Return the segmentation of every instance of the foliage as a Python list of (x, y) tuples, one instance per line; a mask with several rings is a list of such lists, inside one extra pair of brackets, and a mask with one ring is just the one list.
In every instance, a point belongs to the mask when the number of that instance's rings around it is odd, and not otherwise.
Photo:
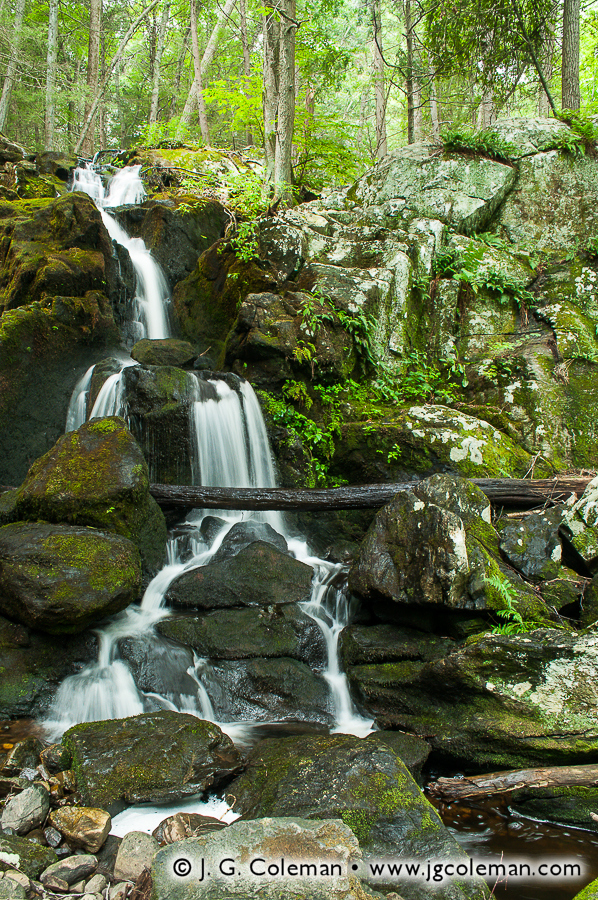
[(316, 337), (323, 324), (338, 324), (350, 334), (357, 356), (365, 363), (374, 364), (371, 343), (371, 335), (375, 325), (373, 318), (361, 309), (353, 313), (337, 308), (331, 299), (323, 294), (316, 288), (301, 303), (302, 326), (310, 336)]
[(459, 390), (467, 386), (467, 379), (463, 367), (454, 356), (439, 360), (422, 351), (414, 349), (404, 357), (401, 365), (387, 365), (380, 368), (374, 387), (377, 396), (388, 402), (395, 403), (410, 401), (438, 402), (448, 404), (455, 402), (459, 397)]
[(491, 631), (495, 634), (517, 634), (529, 632), (537, 628), (540, 623), (524, 621), (518, 609), (518, 600), (516, 590), (503, 576), (485, 576), (485, 583), (496, 590), (500, 598), (505, 603), (502, 608), (494, 610), (495, 615), (504, 623), (495, 625)]
[(483, 156), (500, 161), (510, 161), (515, 152), (514, 146), (500, 137), (497, 133), (489, 129), (476, 131), (472, 129), (462, 128), (447, 129), (440, 134), (443, 147), (447, 152), (467, 152)]
[(258, 226), (256, 222), (240, 222), (236, 228), (236, 232), (230, 241), (230, 246), (234, 251), (238, 259), (246, 264), (259, 256)]
[(503, 271), (484, 265), (484, 244), (497, 249), (504, 249), (504, 243), (494, 235), (482, 234), (479, 243), (471, 242), (462, 252), (452, 248), (441, 250), (434, 262), (434, 270), (437, 275), (449, 276), (466, 285), (475, 295), (481, 290), (486, 290), (503, 305), (514, 299), (519, 309), (526, 309), (535, 301), (534, 295)]

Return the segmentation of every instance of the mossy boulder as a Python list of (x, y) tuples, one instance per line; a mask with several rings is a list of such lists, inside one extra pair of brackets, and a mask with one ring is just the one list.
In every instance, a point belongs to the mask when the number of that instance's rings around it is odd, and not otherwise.
[(594, 478), (587, 486), (581, 498), (567, 510), (563, 518), (562, 531), (565, 540), (583, 560), (587, 567), (587, 574), (593, 575), (598, 569), (598, 478)]
[(86, 805), (106, 810), (111, 814), (127, 805), (136, 803), (172, 801), (202, 792), (212, 785), (216, 786), (240, 767), (240, 757), (231, 740), (214, 724), (183, 713), (163, 711), (126, 718), (76, 725), (65, 733), (62, 743), (72, 754), (78, 789)]
[(161, 634), (192, 648), (202, 657), (213, 659), (235, 659), (289, 657), (307, 662), (314, 666), (324, 664), (326, 659), (326, 646), (320, 627), (305, 613), (289, 604), (263, 609), (223, 609), (208, 613), (200, 617), (179, 616), (166, 619), (158, 624), (157, 629)]
[(0, 616), (0, 718), (5, 719), (43, 716), (48, 710), (57, 689), (63, 680), (97, 658), (97, 639), (90, 631), (72, 635), (62, 634), (59, 641), (54, 637), (28, 628)]
[(594, 632), (583, 635), (574, 635), (561, 630), (539, 629), (525, 634), (500, 635), (496, 634), (479, 635), (443, 659), (426, 663), (416, 660), (375, 665), (356, 666), (349, 669), (348, 676), (357, 697), (374, 716), (380, 727), (408, 730), (425, 736), (433, 749), (433, 760), (474, 771), (594, 762), (598, 751), (598, 720), (595, 700), (598, 659), (598, 638)]
[(15, 868), (31, 879), (38, 879), (41, 873), (51, 865), (57, 862), (58, 858), (55, 852), (52, 848), (40, 845), (37, 841), (15, 835), (4, 834), (0, 835), (0, 872), (10, 871)]
[[(423, 794), (403, 763), (389, 745), (373, 736), (364, 741), (349, 735), (338, 734), (263, 740), (250, 754), (246, 771), (231, 784), (230, 788), (245, 819), (258, 819), (264, 816), (300, 816), (307, 819), (341, 819), (354, 833), (366, 858), (395, 854), (398, 845), (405, 858), (460, 856), (464, 854)], [(439, 890), (438, 897), (485, 897), (485, 888), (479, 882), (453, 894)], [(393, 888), (416, 900), (427, 896), (427, 889), (394, 881)]]
[(145, 570), (153, 571), (160, 567), (165, 556), (166, 527), (164, 518), (158, 506), (149, 493), (149, 479), (147, 465), (140, 449), (122, 419), (114, 417), (87, 422), (76, 431), (63, 436), (47, 454), (33, 464), (19, 491), (17, 514), (23, 520), (43, 519), (49, 522), (87, 525), (122, 535), (138, 546)]
[(598, 823), (591, 817), (598, 807), (598, 788), (585, 785), (562, 786), (531, 788), (521, 788), (511, 793), (508, 800), (510, 810), (520, 815), (547, 822), (552, 822), (569, 827), (578, 828), (588, 831), (598, 832)]
[(273, 546), (262, 541), (256, 541), (242, 549), (234, 558), (211, 563), (185, 573), (174, 580), (168, 590), (166, 597), (169, 604), (176, 607), (211, 610), (232, 607), (268, 607), (272, 605), (296, 603), (309, 599), (313, 572), (311, 567), (289, 556)]
[(143, 365), (156, 366), (188, 366), (195, 360), (197, 354), (193, 346), (188, 342), (172, 338), (158, 340), (143, 339), (137, 342), (131, 350), (131, 357)]
[(510, 158), (516, 160), (541, 152), (572, 137), (574, 133), (565, 123), (553, 118), (537, 116), (539, 117), (526, 117), (500, 118), (491, 126), (491, 131), (509, 146)]
[(139, 597), (141, 582), (141, 568), (139, 552), (135, 545), (125, 538), (100, 532), (94, 529), (36, 523), (14, 523), (0, 528), (0, 612), (22, 624), (53, 634), (79, 632), (103, 618), (123, 609)]

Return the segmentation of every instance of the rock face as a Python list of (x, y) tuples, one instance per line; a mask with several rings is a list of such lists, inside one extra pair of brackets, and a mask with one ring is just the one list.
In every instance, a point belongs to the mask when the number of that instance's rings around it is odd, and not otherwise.
[(121, 419), (110, 418), (88, 422), (60, 439), (52, 450), (33, 465), (20, 489), (16, 512), (19, 518), (33, 520), (43, 517), (46, 521), (90, 526), (113, 532), (131, 540), (139, 547), (144, 568), (151, 571), (160, 567), (165, 555), (166, 531), (164, 517), (149, 492), (149, 479), (147, 465), (139, 448)]
[(91, 529), (56, 525), (18, 523), (0, 528), (0, 612), (26, 625), (54, 634), (78, 632), (105, 617), (121, 610), (138, 598), (141, 585), (141, 568), (139, 552), (130, 540)]
[(167, 600), (170, 605), (186, 608), (208, 609), (246, 606), (269, 606), (275, 604), (288, 604), (309, 599), (312, 575), (312, 568), (290, 557), (263, 541), (255, 541), (243, 549), (230, 560), (212, 563), (184, 574), (175, 580), (168, 589)]
[(220, 781), (239, 767), (240, 757), (232, 742), (217, 726), (186, 714), (164, 711), (129, 718), (77, 725), (66, 732), (62, 742), (72, 753), (78, 788), (85, 803), (113, 813), (127, 805), (149, 801), (162, 802), (202, 792), (212, 785), (217, 786)]

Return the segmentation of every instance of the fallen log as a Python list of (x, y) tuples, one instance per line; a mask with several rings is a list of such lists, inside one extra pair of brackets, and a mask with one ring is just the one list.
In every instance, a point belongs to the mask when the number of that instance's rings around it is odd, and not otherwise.
[[(397, 493), (412, 490), (417, 482), (411, 481), (398, 483), (359, 485), (328, 489), (246, 488), (224, 487), (207, 487), (176, 485), (152, 484), (150, 489), (153, 497), (162, 505), (179, 508), (227, 509), (234, 510), (290, 510), (329, 511), (348, 509), (366, 509), (379, 508), (389, 503)], [(567, 499), (573, 493), (582, 494), (591, 477), (564, 477), (560, 478), (538, 480), (510, 479), (472, 479), (473, 483), (480, 487), (494, 506), (527, 509)]]
[(598, 765), (580, 765), (578, 766), (537, 768), (490, 773), (485, 775), (451, 778), (440, 778), (426, 787), (427, 795), (446, 803), (504, 795), (521, 788), (531, 788), (579, 786), (598, 786)]

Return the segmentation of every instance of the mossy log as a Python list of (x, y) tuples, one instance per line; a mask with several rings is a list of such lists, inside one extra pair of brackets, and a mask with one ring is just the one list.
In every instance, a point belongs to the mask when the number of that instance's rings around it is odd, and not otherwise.
[[(329, 511), (345, 509), (358, 509), (379, 508), (389, 503), (396, 494), (412, 490), (416, 482), (411, 481), (402, 483), (360, 485), (329, 489), (304, 489), (207, 487), (155, 484), (151, 485), (151, 493), (160, 505), (172, 507), (247, 510), (296, 510)], [(591, 477), (562, 477), (551, 479), (535, 480), (513, 479), (471, 479), (483, 491), (494, 506), (521, 509), (527, 509), (564, 500), (574, 493), (581, 496)]]
[(447, 802), (451, 802), (497, 796), (497, 794), (509, 794), (514, 791), (523, 788), (565, 787), (582, 786), (594, 787), (598, 785), (598, 765), (577, 765), (579, 766), (547, 767), (498, 772), (475, 776), (448, 778), (440, 778), (427, 786), (426, 792), (430, 797)]

